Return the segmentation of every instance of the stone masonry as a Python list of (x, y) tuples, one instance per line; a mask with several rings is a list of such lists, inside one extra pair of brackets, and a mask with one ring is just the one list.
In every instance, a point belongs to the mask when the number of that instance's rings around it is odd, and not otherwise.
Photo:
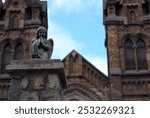
[(64, 90), (67, 86), (65, 77), (63, 69), (63, 63), (59, 60), (27, 60), (23, 61), (21, 60), (19, 61), (13, 61), (6, 67), (12, 79), (11, 79), (9, 91), (8, 100), (19, 101), (60, 101), (64, 99), (63, 96)]
[[(150, 44), (150, 0), (104, 0), (104, 22), (106, 33), (106, 38), (105, 43), (107, 51), (108, 63), (108, 75), (110, 79), (111, 83), (111, 100), (150, 100)], [(142, 66), (142, 68), (138, 67)], [(128, 68), (131, 67), (133, 68)]]

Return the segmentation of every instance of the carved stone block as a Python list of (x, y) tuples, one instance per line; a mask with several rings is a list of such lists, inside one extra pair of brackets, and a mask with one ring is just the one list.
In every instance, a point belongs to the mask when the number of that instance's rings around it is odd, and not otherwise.
[(25, 90), (25, 88), (26, 90), (29, 84), (29, 79), (30, 78), (26, 77), (22, 79), (21, 84), (21, 89)]
[(39, 75), (34, 75), (36, 76), (32, 76), (32, 89), (35, 90), (40, 90), (44, 89), (45, 84), (44, 86), (44, 80), (45, 78), (43, 76)]
[(63, 69), (63, 65), (61, 61), (59, 60), (28, 60), (24, 61), (12, 61), (6, 68), (12, 78), (9, 91), (8, 100), (12, 100), (29, 101), (36, 101), (40, 100), (49, 101), (58, 101), (63, 100), (63, 95), (62, 95), (64, 90), (67, 86), (67, 85)]

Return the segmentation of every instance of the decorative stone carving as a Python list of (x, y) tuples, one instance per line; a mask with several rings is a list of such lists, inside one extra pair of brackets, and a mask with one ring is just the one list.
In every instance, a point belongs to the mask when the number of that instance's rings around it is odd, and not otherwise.
[(21, 86), (20, 88), (21, 83), (20, 85), (21, 81), (20, 77), (13, 77), (10, 83), (9, 91), (8, 92), (9, 98), (7, 98), (11, 101), (19, 101), (19, 100), (21, 93)]
[(44, 59), (49, 59), (51, 57), (53, 49), (53, 40), (51, 39), (47, 40), (47, 31), (45, 27), (41, 26), (37, 29), (37, 34), (36, 38), (33, 38), (32, 41), (32, 47), (31, 51), (32, 53), (32, 57), (33, 59), (37, 58)]
[(54, 74), (53, 75), (49, 75), (48, 78), (48, 82), (47, 86), (48, 84), (47, 88), (50, 89), (56, 90), (56, 91), (60, 89), (59, 85), (60, 87), (59, 82), (59, 80), (54, 79), (58, 76)]
[(36, 100), (43, 101), (60, 101), (64, 99), (63, 96), (63, 92), (64, 90), (67, 86), (65, 77), (63, 69), (63, 62), (62, 64), (61, 60), (23, 60), (21, 61), (17, 60), (13, 60), (10, 65), (7, 65), (7, 70), (10, 74), (12, 76), (12, 80), (11, 80), (8, 98), (8, 100), (12, 100), (29, 101), (38, 101)]
[(38, 101), (39, 99), (38, 92), (33, 91), (29, 92), (30, 91), (26, 91), (22, 93), (20, 99), (20, 101)]
[(57, 78), (56, 80), (57, 76), (56, 74), (53, 74), (49, 75), (47, 79), (48, 79), (46, 89), (47, 90), (42, 92), (42, 96), (41, 99), (44, 100), (54, 101), (57, 100), (61, 100), (61, 98), (59, 94), (61, 93), (60, 83), (58, 79)]
[(44, 80), (45, 78), (44, 77), (39, 75), (36, 75), (32, 77), (32, 89), (35, 90), (40, 90), (44, 89)]
[(26, 90), (29, 84), (29, 78), (28, 77), (24, 77), (22, 80), (21, 85), (21, 87), (24, 91), (25, 88)]

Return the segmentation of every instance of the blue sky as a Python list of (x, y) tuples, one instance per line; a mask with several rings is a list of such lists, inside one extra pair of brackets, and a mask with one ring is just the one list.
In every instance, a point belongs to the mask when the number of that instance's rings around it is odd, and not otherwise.
[(104, 47), (105, 33), (103, 23), (103, 17), (102, 0), (48, 0), (48, 14), (49, 20), (48, 18), (49, 24), (49, 29), (48, 34), (49, 38), (53, 38), (54, 42), (54, 51), (51, 58), (58, 59), (58, 58), (62, 59), (69, 53), (74, 49), (78, 52), (90, 62), (107, 75), (107, 65), (106, 48)]

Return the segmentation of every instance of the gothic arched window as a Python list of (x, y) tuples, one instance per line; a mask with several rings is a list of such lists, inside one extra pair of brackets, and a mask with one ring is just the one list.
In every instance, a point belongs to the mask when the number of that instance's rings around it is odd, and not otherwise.
[(137, 51), (137, 61), (138, 69), (140, 70), (144, 70), (148, 68), (146, 56), (146, 49), (144, 40), (140, 38), (140, 40), (139, 38), (136, 44), (137, 46), (136, 53)]
[(8, 65), (10, 62), (12, 54), (11, 51), (11, 46), (8, 42), (4, 47), (3, 49), (2, 58), (1, 72), (2, 73), (6, 73), (5, 69), (6, 65)]
[(16, 60), (21, 60), (23, 57), (23, 47), (21, 43), (17, 43), (19, 44), (16, 44), (15, 48), (14, 57), (13, 59)]
[(125, 45), (125, 58), (126, 70), (135, 70), (135, 64), (134, 51), (133, 44), (131, 40), (129, 39), (128, 38), (125, 42), (124, 47)]

